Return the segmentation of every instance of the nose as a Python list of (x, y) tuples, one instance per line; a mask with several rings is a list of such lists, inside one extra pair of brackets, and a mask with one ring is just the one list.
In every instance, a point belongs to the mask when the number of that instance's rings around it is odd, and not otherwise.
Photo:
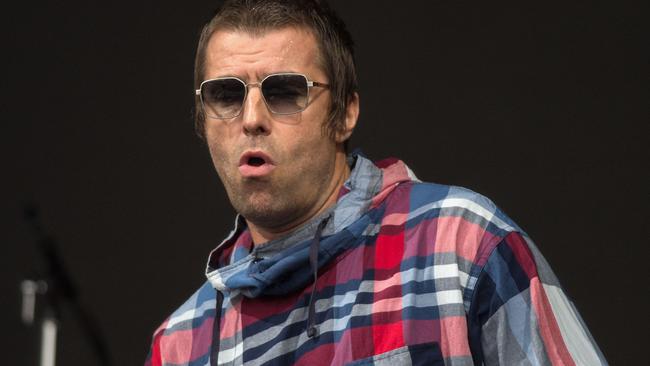
[(246, 100), (244, 102), (242, 114), (242, 127), (245, 134), (250, 135), (267, 135), (271, 133), (270, 117), (270, 113), (264, 101), (259, 84), (249, 84)]

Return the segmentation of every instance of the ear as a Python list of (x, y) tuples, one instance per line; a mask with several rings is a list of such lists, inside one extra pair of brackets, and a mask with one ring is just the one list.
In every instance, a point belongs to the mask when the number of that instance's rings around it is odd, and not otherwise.
[(336, 143), (342, 143), (348, 139), (351, 135), (357, 122), (359, 114), (359, 94), (355, 92), (353, 96), (349, 100), (346, 108), (345, 121), (343, 128), (336, 133)]

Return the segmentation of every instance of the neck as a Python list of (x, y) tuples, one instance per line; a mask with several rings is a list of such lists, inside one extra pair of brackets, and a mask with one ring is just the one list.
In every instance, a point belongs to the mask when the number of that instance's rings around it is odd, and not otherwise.
[(308, 213), (297, 220), (283, 226), (270, 228), (256, 225), (255, 223), (247, 220), (247, 224), (254, 244), (256, 246), (289, 234), (313, 218), (319, 215), (336, 203), (339, 195), (340, 189), (348, 178), (350, 174), (350, 169), (346, 161), (346, 157), (345, 153), (341, 151), (337, 151), (337, 155), (335, 163), (334, 175), (329, 186), (324, 195), (325, 199), (321, 200), (321, 203), (314, 206)]

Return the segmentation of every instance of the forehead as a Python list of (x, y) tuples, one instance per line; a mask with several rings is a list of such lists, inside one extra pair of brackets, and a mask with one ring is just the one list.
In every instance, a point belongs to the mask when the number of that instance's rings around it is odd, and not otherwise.
[(209, 40), (206, 48), (205, 79), (223, 76), (236, 76), (259, 79), (265, 75), (276, 72), (296, 72), (303, 73), (312, 78), (323, 76), (319, 62), (319, 55), (317, 42), (311, 31), (303, 28), (288, 27), (255, 33), (239, 30), (220, 30), (213, 33)]

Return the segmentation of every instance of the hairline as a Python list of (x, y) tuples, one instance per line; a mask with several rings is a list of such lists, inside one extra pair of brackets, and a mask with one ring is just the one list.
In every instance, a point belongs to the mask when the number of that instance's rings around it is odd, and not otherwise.
[(212, 31), (208, 37), (203, 52), (203, 60), (201, 60), (199, 74), (202, 80), (198, 82), (199, 86), (201, 82), (206, 80), (207, 50), (212, 39), (218, 32), (228, 32), (239, 33), (247, 35), (254, 39), (262, 38), (273, 32), (289, 29), (293, 29), (310, 35), (316, 47), (316, 57), (315, 61), (318, 68), (326, 75), (328, 84), (331, 81), (327, 74), (326, 65), (322, 44), (321, 43), (313, 30), (308, 25), (294, 24), (288, 24), (281, 26), (264, 26), (252, 27), (237, 25), (228, 25), (216, 27)]

